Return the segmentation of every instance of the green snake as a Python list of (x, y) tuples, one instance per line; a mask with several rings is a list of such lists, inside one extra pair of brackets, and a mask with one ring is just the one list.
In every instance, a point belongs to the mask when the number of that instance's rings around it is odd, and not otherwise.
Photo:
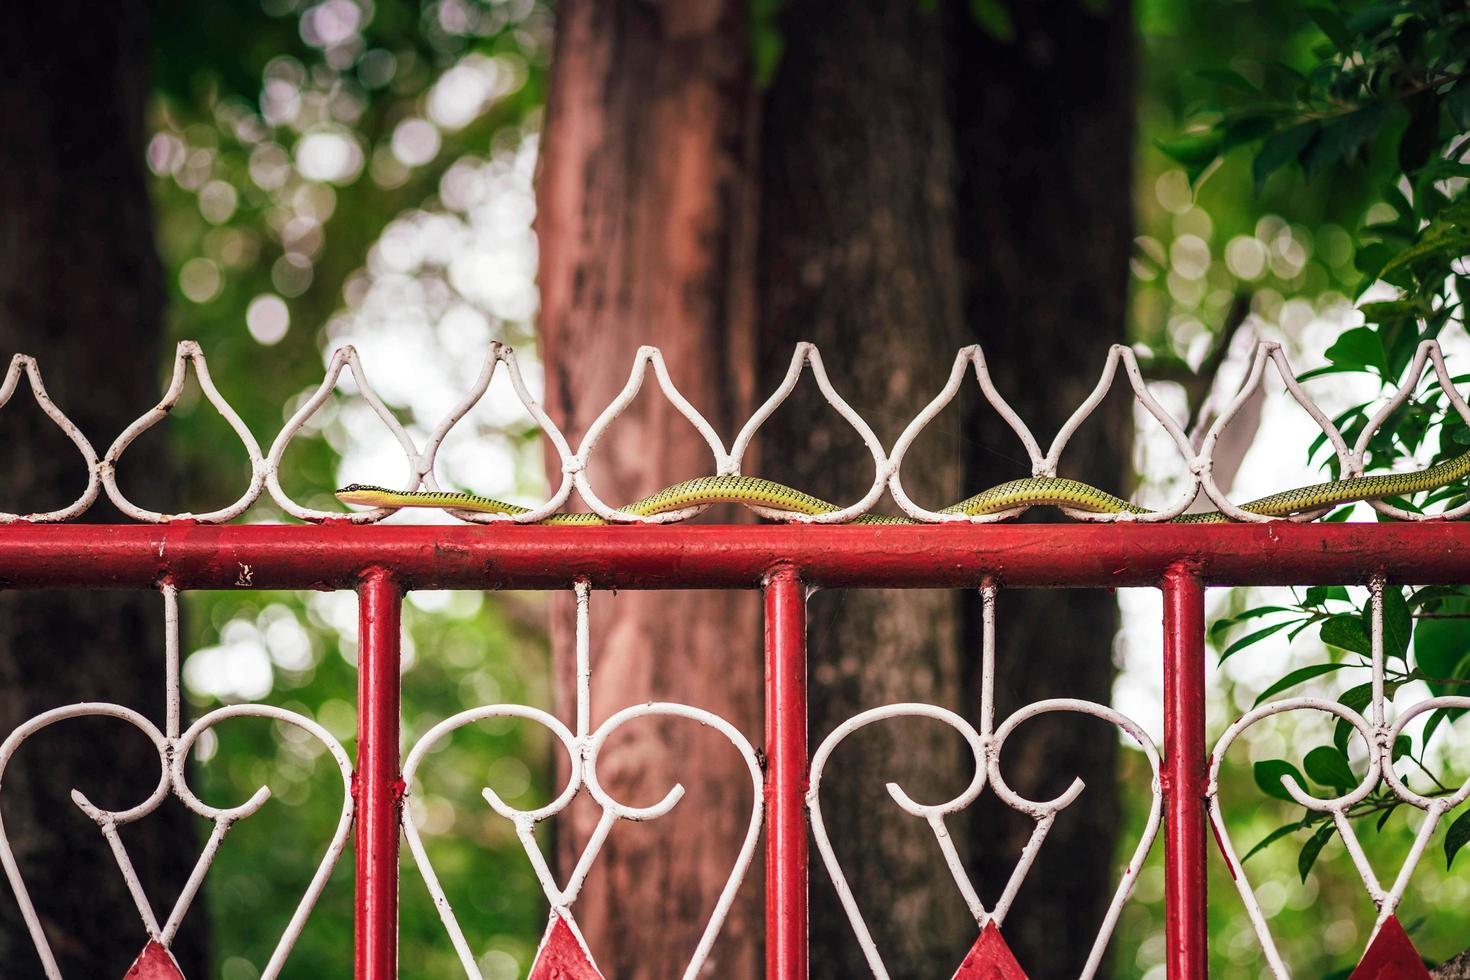
[[(1252, 514), (1279, 518), (1344, 503), (1403, 495), (1440, 488), (1470, 476), (1470, 451), (1422, 470), (1360, 477), (1287, 490), (1246, 503), (1241, 509)], [(816, 516), (841, 511), (839, 506), (771, 480), (751, 476), (719, 475), (700, 477), (675, 484), (628, 505), (622, 512), (635, 517), (649, 517), (694, 506), (731, 502), (783, 511), (793, 515)], [(943, 509), (941, 515), (987, 516), (1029, 506), (1046, 505), (1065, 507), (1092, 513), (1146, 515), (1154, 512), (1083, 482), (1055, 477), (1034, 477), (1005, 482)], [(513, 516), (527, 513), (531, 509), (485, 497), (460, 492), (400, 491), (369, 485), (352, 484), (336, 492), (337, 498), (348, 505), (391, 508), (410, 507), (442, 508)], [(549, 525), (598, 525), (610, 523), (597, 514), (560, 514), (547, 517), (541, 523)], [(1227, 523), (1230, 519), (1219, 511), (1185, 514), (1172, 519), (1174, 523)], [(866, 515), (853, 519), (853, 524), (916, 524), (910, 518)]]

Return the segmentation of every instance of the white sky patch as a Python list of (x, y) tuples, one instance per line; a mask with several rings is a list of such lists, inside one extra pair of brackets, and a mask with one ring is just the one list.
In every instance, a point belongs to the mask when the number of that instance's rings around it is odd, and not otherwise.
[[(540, 398), (541, 377), (531, 339), (531, 323), (538, 309), (535, 207), (532, 185), (538, 140), (529, 134), (500, 146), (489, 159), (463, 158), (452, 164), (441, 181), (440, 210), (413, 209), (392, 220), (369, 251), (365, 266), (351, 276), (344, 290), (348, 304), (328, 325), (329, 347), (323, 358), (345, 343), (357, 347), (369, 382), (421, 446), (435, 426), (459, 403), (480, 372), (491, 341), (515, 344), (532, 396)], [(479, 404), (451, 432), (440, 451), (436, 470), (441, 484), (529, 506), (546, 496), (539, 441), (525, 438), (535, 423), (513, 392), (502, 366)], [(366, 403), (351, 396), (354, 386), (344, 373), (333, 415), (323, 431), (342, 455), (338, 481), (399, 485), (407, 478), (404, 453)], [(396, 522), (454, 522), (438, 511), (404, 511), (390, 519)]]
[[(1246, 454), (1229, 495), (1238, 504), (1289, 488), (1322, 482), (1330, 478), (1319, 464), (1327, 458), (1322, 450), (1309, 465), (1306, 450), (1322, 431), (1288, 393), (1273, 368), (1268, 367), (1263, 378), (1267, 392), (1258, 433)], [(1122, 625), (1114, 653), (1119, 670), (1112, 703), (1159, 741), (1162, 737), (1162, 604), (1157, 589), (1119, 590)], [(1291, 646), (1283, 631), (1236, 655), (1218, 669), (1216, 652), (1207, 653), (1207, 687), (1211, 701), (1208, 717), (1211, 743), (1228, 721), (1244, 713), (1261, 691), (1294, 667), (1323, 658), (1311, 629)], [(1293, 324), (1289, 332), (1258, 322), (1263, 338), (1282, 341), (1298, 375), (1326, 363), (1322, 354), (1345, 329), (1362, 324), (1362, 319), (1342, 297), (1325, 297), (1318, 310), (1306, 305), (1310, 318)], [(1140, 421), (1136, 412), (1135, 462), (1142, 477), (1137, 498), (1147, 506), (1159, 506), (1179, 493), (1182, 461), (1166, 433), (1149, 417)], [(1304, 383), (1305, 390), (1329, 417), (1377, 395), (1377, 385), (1362, 375), (1330, 375)], [(1292, 694), (1308, 692), (1336, 697), (1342, 690), (1367, 678), (1365, 672), (1345, 670), (1294, 689)], [(1264, 723), (1251, 733), (1249, 756), (1257, 759), (1288, 754), (1287, 744)], [(1470, 339), (1454, 328), (1440, 338), (1449, 362), (1470, 362)], [(1251, 589), (1238, 603), (1245, 607), (1292, 600), (1289, 589)], [(1207, 597), (1207, 622), (1226, 611), (1230, 590), (1212, 588)], [(1226, 364), (1222, 379), (1229, 391), (1244, 381), (1246, 362)], [(1317, 719), (1292, 721), (1303, 726), (1291, 740), (1292, 746), (1308, 747), (1307, 728), (1318, 723)], [(1154, 393), (1170, 412), (1181, 412), (1180, 402), (1162, 385)], [(1294, 300), (1281, 306), (1282, 317), (1302, 315)], [(1372, 521), (1371, 511), (1361, 503), (1352, 520)], [(1441, 737), (1447, 746), (1470, 742), (1470, 736)], [(1227, 685), (1239, 685), (1236, 703), (1229, 703)], [(1428, 695), (1408, 687), (1404, 688), (1404, 700)], [(1362, 301), (1385, 298), (1370, 292)]]

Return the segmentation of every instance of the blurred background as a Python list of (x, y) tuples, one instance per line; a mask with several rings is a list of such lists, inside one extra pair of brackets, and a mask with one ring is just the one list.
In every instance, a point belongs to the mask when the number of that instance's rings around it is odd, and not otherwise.
[[(836, 384), (889, 444), (941, 383), (960, 344), (982, 342), (1002, 390), (1045, 442), (1095, 381), (1108, 343), (1130, 343), (1170, 412), (1206, 425), (1243, 378), (1256, 340), (1280, 341), (1298, 372), (1341, 363), (1326, 352), (1365, 320), (1357, 305), (1396, 293), (1364, 291), (1363, 228), (1396, 216), (1372, 175), (1347, 166), (1266, 170), (1249, 151), (1181, 144), (1234, 82), (1281, 103), (1323, 58), (1324, 28), (1301, 4), (1243, 0), (888, 1), (838, 13), (795, 1), (582, 4), (515, 0), (241, 0), (122, 6), (116, 19), (82, 3), (8, 16), (1, 207), (10, 214), (0, 355), (36, 353), (53, 395), (100, 448), (158, 397), (174, 340), (199, 340), (221, 391), (264, 445), (315, 388), (335, 350), (353, 344), (376, 391), (420, 444), (475, 380), (491, 340), (513, 345), (532, 391), (573, 436), (623, 383), (638, 342), (663, 344), (675, 383), (726, 435), (779, 381), (796, 339), (817, 340)], [(195, 748), (195, 788), (205, 801), (238, 801), (268, 783), (273, 802), (231, 833), (179, 945), (200, 976), (255, 980), (318, 860), (341, 806), (337, 774), (320, 745), (281, 725), (226, 725)], [(502, 719), (456, 735), (413, 789), (415, 817), (487, 979), (525, 977), (545, 923), (545, 902), (511, 830), (480, 801), (482, 785), (525, 807), (553, 792), (553, 748), (537, 729)], [(258, 700), (303, 712), (354, 749), (357, 608), (351, 593), (186, 593), (183, 683), (189, 711)], [(458, 709), (502, 701), (554, 707), (569, 607), (539, 594), (411, 592), (405, 611), (405, 744)], [(828, 686), (812, 738), (857, 708), (909, 696), (969, 707), (974, 619), (966, 598), (907, 608), (934, 649), (905, 647), (903, 621), (864, 612), (897, 600), (859, 595), (813, 600), (813, 683)], [(1059, 834), (1015, 916), (1013, 947), (1034, 977), (1072, 975), (1047, 953), (1047, 903), (1081, 903), (1085, 937), (1102, 906), (1045, 878), (1079, 862), (1105, 881), (1127, 861), (1150, 800), (1148, 764), (1130, 741), (1057, 752), (1061, 730), (1006, 764), (1040, 771), (1032, 797), (1084, 768), (1100, 808)], [(1111, 701), (1161, 742), (1160, 601), (1151, 589), (1027, 598), (1001, 609), (1003, 712), (1077, 677), (1016, 679), (1063, 602), (1069, 638), (1115, 636), (1074, 661), (1084, 694)], [(134, 633), (80, 622), (62, 639), (14, 594), (0, 610), (13, 658), (4, 726), (77, 695), (156, 703), (156, 599), (133, 606)], [(1306, 828), (1253, 854), (1248, 865), (1281, 950), (1303, 977), (1350, 969), (1367, 942), (1374, 911), (1339, 840), (1304, 855)], [(250, 478), (245, 452), (191, 378), (181, 404), (120, 468), (120, 483), (144, 506), (201, 512), (233, 500)], [(286, 452), (282, 483), (298, 502), (334, 511), (336, 486), (403, 481), (403, 453), (347, 379)], [(439, 454), (440, 483), (528, 506), (549, 496), (544, 440), (501, 376)], [(1237, 501), (1328, 478), (1314, 423), (1269, 378), (1221, 444), (1216, 476)], [(1188, 474), (1163, 430), (1118, 390), (1078, 437), (1077, 473), (1150, 507), (1172, 502)], [(863, 448), (804, 384), (758, 447), (758, 472), (846, 502), (867, 488)], [(936, 476), (913, 495), (932, 507), (1026, 472), (1023, 453), (971, 390), (918, 454)], [(1289, 719), (1256, 727), (1225, 765), (1222, 800), (1240, 851), (1301, 816), (1258, 784), (1262, 760), (1300, 760), (1333, 726)], [(1211, 666), (1210, 742), (1291, 668), (1342, 657), (1310, 632), (1277, 630)], [(595, 480), (618, 502), (699, 471), (697, 437), (645, 405)], [(1459, 953), (1470, 931), (1470, 879), (1433, 844), (1399, 915), (1431, 960)], [(39, 510), (75, 497), (85, 479), (66, 443), (38, 422), (15, 421), (2, 510)], [(970, 942), (958, 899), (943, 886), (895, 915), (894, 976), (938, 975)], [(1162, 850), (1157, 844), (1118, 926), (1106, 975), (1160, 980), (1164, 956)], [(341, 863), (283, 975), (347, 977), (352, 919), (351, 861)], [(418, 875), (405, 854), (400, 942), (404, 976), (449, 977), (461, 970)], [(1260, 975), (1260, 949), (1223, 865), (1212, 864), (1212, 974)], [(1362, 606), (1361, 592), (1213, 591), (1209, 611), (1220, 619), (1271, 606), (1336, 614)], [(1307, 387), (1332, 416), (1379, 397), (1387, 378), (1338, 372)], [(1467, 737), (1446, 724), (1413, 751), (1445, 786), (1466, 777)], [(1364, 844), (1391, 880), (1420, 819), (1390, 809)], [(931, 733), (855, 747), (877, 768), (959, 748)], [(853, 946), (826, 880), (812, 887), (818, 949)], [(23, 637), (117, 648), (106, 666), (65, 668)], [(37, 976), (14, 905), (0, 901), (0, 961)], [(1337, 697), (1367, 676), (1345, 668), (1292, 689)], [(1470, 371), (1470, 351), (1456, 316), (1441, 334), (1454, 370)], [(594, 631), (648, 616), (619, 600), (595, 608)], [(1015, 853), (973, 857), (992, 899)], [(879, 774), (832, 807), (887, 804)], [(1270, 613), (1211, 633), (1222, 655)], [(682, 207), (703, 209), (690, 224), (650, 233), (648, 222)], [(733, 711), (753, 738), (759, 730), (755, 685)], [(610, 952), (609, 976), (668, 976)], [(179, 816), (158, 841), (203, 840), (198, 825)], [(264, 496), (241, 521), (290, 521)], [(850, 948), (813, 975), (855, 976)], [(597, 711), (654, 696), (630, 684)], [(83, 860), (36, 842), (30, 861)], [(95, 835), (72, 808), (57, 827)], [(1424, 697), (1426, 681), (1406, 678), (1399, 697)], [(732, 635), (755, 614), (743, 605), (729, 613)], [(851, 834), (890, 833), (855, 815)], [(611, 878), (585, 900), (589, 906), (617, 892)], [(734, 954), (710, 975), (743, 976)], [(950, 923), (913, 939), (928, 914)], [(889, 651), (869, 661), (864, 632)], [(754, 660), (731, 677), (759, 683)], [(904, 658), (925, 664), (910, 688)], [(417, 511), (391, 521), (451, 520)], [(22, 396), (6, 412), (38, 415)]]

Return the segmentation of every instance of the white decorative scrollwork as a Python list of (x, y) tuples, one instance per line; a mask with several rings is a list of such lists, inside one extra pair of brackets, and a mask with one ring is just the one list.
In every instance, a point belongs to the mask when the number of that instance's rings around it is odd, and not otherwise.
[(17, 521), (42, 522), (70, 520), (85, 512), (98, 497), (101, 483), (98, 468), (98, 459), (94, 448), (73, 422), (54, 403), (43, 384), (38, 363), (33, 357), (17, 353), (12, 358), (4, 379), (0, 383), (0, 409), (4, 408), (16, 390), (23, 372), (34, 398), (40, 408), (79, 450), (88, 475), (87, 484), (79, 497), (67, 506), (56, 510), (25, 515), (0, 512), (0, 525)]
[[(590, 726), (591, 677), (589, 627), (590, 586), (580, 581), (576, 588), (577, 715), (575, 732), (552, 714), (526, 705), (500, 704), (472, 708), (445, 719), (426, 732), (409, 751), (402, 775), (410, 788), (403, 807), (402, 824), (407, 843), (467, 976), (473, 980), (482, 980), (478, 963), (431, 863), (413, 818), (413, 787), (419, 769), (430, 752), (456, 730), (494, 717), (519, 718), (537, 723), (551, 732), (567, 752), (570, 778), (555, 798), (541, 807), (525, 810), (514, 807), (488, 787), (481, 792), (489, 806), (512, 824), (553, 912), (575, 930), (572, 908), (589, 873), (617, 820), (650, 821), (667, 814), (685, 794), (682, 784), (674, 785), (657, 804), (638, 808), (615, 799), (599, 782), (596, 763), (607, 740), (624, 725), (645, 717), (683, 718), (716, 730), (739, 751), (750, 773), (753, 797), (750, 818), (738, 856), (682, 976), (687, 980), (695, 978), (704, 964), (754, 856), (763, 816), (762, 769), (754, 747), (736, 727), (712, 712), (682, 704), (653, 702), (631, 706), (616, 712), (594, 730)], [(561, 813), (584, 787), (603, 812), (564, 887), (560, 885), (535, 839), (536, 825)]]
[[(656, 515), (633, 515), (600, 499), (587, 474), (596, 447), (641, 391), (651, 370), (660, 394), (685, 418), (711, 453), (710, 474), (736, 475), (762, 425), (788, 398), (808, 368), (822, 396), (861, 439), (874, 464), (874, 479), (858, 500), (829, 514), (803, 515), (747, 504), (762, 516), (803, 523), (845, 523), (872, 512), (887, 491), (899, 508), (916, 521), (985, 523), (1013, 518), (1029, 508), (1023, 506), (995, 514), (969, 516), (932, 510), (911, 500), (902, 484), (902, 464), (916, 439), (957, 395), (968, 373), (973, 373), (985, 401), (1015, 433), (1028, 458), (1030, 473), (1015, 476), (1055, 477), (1071, 440), (1102, 403), (1122, 369), (1135, 402), (1164, 429), (1189, 474), (1178, 497), (1165, 508), (1145, 514), (1064, 511), (1075, 519), (1098, 522), (1160, 522), (1181, 514), (1202, 494), (1233, 521), (1258, 522), (1277, 519), (1247, 512), (1230, 499), (1213, 478), (1213, 455), (1222, 434), (1248, 402), (1262, 390), (1268, 365), (1278, 373), (1288, 393), (1318, 426), (1333, 449), (1344, 479), (1363, 475), (1363, 455), (1371, 439), (1416, 390), (1426, 371), (1431, 369), (1452, 410), (1470, 423), (1470, 406), (1456, 388), (1437, 340), (1420, 343), (1405, 384), (1385, 400), (1350, 447), (1332, 420), (1306, 393), (1280, 344), (1263, 340), (1257, 347), (1240, 391), (1229, 401), (1194, 449), (1182, 426), (1152, 395), (1133, 350), (1118, 344), (1110, 349), (1096, 385), (1060, 428), (1045, 453), (1025, 423), (994, 386), (981, 348), (972, 345), (959, 350), (944, 388), (918, 412), (886, 452), (871, 427), (837, 391), (814, 344), (798, 343), (785, 376), (740, 428), (728, 450), (719, 433), (674, 384), (660, 350), (651, 346), (638, 349), (626, 384), (590, 426), (574, 452), (559, 427), (530, 393), (511, 347), (490, 343), (480, 376), (450, 412), (435, 425), (422, 450), (369, 384), (363, 363), (352, 346), (341, 347), (331, 355), (321, 383), (290, 416), (264, 456), (251, 433), (212, 382), (202, 349), (191, 340), (179, 344), (172, 381), (161, 402), (119, 434), (100, 461), (88, 442), (45, 393), (35, 360), (16, 354), (0, 387), (0, 408), (5, 405), (25, 373), (40, 406), (77, 447), (88, 470), (89, 486), (77, 500), (62, 509), (32, 513), (0, 513), (0, 522), (72, 520), (87, 511), (102, 490), (133, 520), (157, 523), (180, 519), (216, 524), (240, 517), (265, 493), (294, 518), (313, 522), (345, 520), (360, 524), (377, 522), (395, 512), (391, 507), (351, 513), (310, 508), (292, 499), (281, 486), (281, 470), (286, 449), (331, 396), (345, 368), (361, 396), (397, 443), (405, 462), (404, 490), (440, 489), (433, 466), (446, 435), (485, 397), (495, 373), (503, 365), (514, 392), (561, 463), (561, 480), (547, 501), (523, 514), (501, 515), (446, 509), (457, 519), (479, 523), (532, 523), (565, 511), (573, 491), (604, 519), (619, 523), (663, 524), (692, 518), (709, 505), (692, 506)], [(240, 437), (251, 467), (251, 483), (233, 504), (204, 514), (172, 514), (140, 508), (125, 497), (116, 484), (115, 467), (124, 450), (143, 431), (159, 422), (178, 401), (189, 365), (195, 370), (205, 395)], [(1438, 514), (1416, 514), (1387, 501), (1372, 501), (1375, 510), (1400, 520), (1458, 518), (1470, 514), (1470, 501)], [(1289, 520), (1310, 522), (1324, 511), (1295, 514)]]
[[(46, 711), (13, 730), (0, 747), (0, 788), (7, 765), (28, 738), (51, 725), (82, 717), (102, 717), (123, 720), (147, 736), (158, 752), (161, 777), (146, 799), (125, 811), (97, 808), (80, 790), (72, 789), (72, 801), (96, 824), (109, 845), (150, 940), (168, 950), (227, 833), (235, 823), (256, 813), (270, 797), (270, 788), (262, 786), (244, 803), (231, 807), (215, 807), (200, 800), (186, 783), (185, 759), (200, 736), (226, 720), (245, 717), (264, 718), (297, 727), (320, 741), (329, 751), (343, 778), (343, 802), (336, 829), (308, 886), (260, 975), (265, 980), (277, 978), (346, 844), (353, 816), (352, 762), (338, 741), (317, 723), (294, 712), (266, 705), (240, 703), (209, 711), (181, 733), (180, 687), (177, 591), (164, 584), (165, 630), (166, 720), (162, 732), (144, 715), (121, 704), (81, 703)], [(187, 880), (162, 925), (143, 890), (118, 828), (152, 814), (170, 794), (179, 799), (189, 810), (213, 823), (212, 831)], [(48, 980), (61, 980), (61, 973), (0, 819), (0, 860)]]
[[(1373, 928), (1374, 935), (1395, 912), (1428, 843), (1445, 814), (1470, 799), (1470, 778), (1455, 792), (1431, 798), (1412, 791), (1394, 770), (1393, 746), (1409, 721), (1433, 709), (1470, 709), (1470, 697), (1440, 696), (1418, 701), (1393, 720), (1388, 720), (1385, 681), (1383, 577), (1377, 577), (1370, 583), (1372, 688), (1367, 717), (1341, 703), (1313, 697), (1297, 697), (1264, 703), (1240, 718), (1223, 733), (1212, 754), (1206, 791), (1212, 825), (1273, 976), (1287, 979), (1291, 974), (1275, 942), (1225, 823), (1220, 797), (1219, 774), (1227, 750), (1248, 729), (1269, 716), (1300, 710), (1323, 711), (1347, 723), (1364, 741), (1367, 751), (1367, 769), (1358, 785), (1336, 797), (1325, 799), (1314, 797), (1290, 774), (1283, 775), (1281, 785), (1294, 801), (1310, 811), (1329, 814), (1378, 913)], [(1385, 889), (1362, 848), (1347, 810), (1384, 784), (1400, 801), (1423, 811), (1425, 815), (1411, 847), (1391, 885)]]
[[(837, 727), (823, 741), (813, 756), (807, 800), (813, 837), (874, 978), (885, 980), (890, 976), (832, 846), (819, 797), (822, 779), (830, 756), (845, 739), (863, 727), (896, 717), (916, 717), (933, 719), (956, 729), (969, 745), (975, 761), (975, 774), (966, 789), (949, 802), (931, 805), (917, 803), (895, 782), (886, 787), (901, 810), (928, 822), (956, 884), (980, 930), (1000, 928), (1057, 815), (1080, 796), (1085, 784), (1075, 779), (1065, 792), (1050, 801), (1031, 801), (1012, 791), (1001, 774), (1000, 759), (1006, 739), (1025, 721), (1051, 712), (1072, 712), (1100, 718), (1130, 735), (1144, 751), (1153, 773), (1151, 806), (1146, 824), (1097, 933), (1081, 977), (1091, 978), (1099, 967), (1118, 918), (1158, 832), (1162, 801), (1159, 780), (1159, 755), (1151, 739), (1139, 726), (1111, 707), (1080, 699), (1052, 699), (1033, 703), (1011, 715), (998, 729), (994, 727), (995, 621), (995, 586), (982, 589), (983, 622), (980, 724), (978, 730), (954, 711), (921, 702), (893, 704), (862, 712)], [(1036, 824), (994, 909), (986, 909), (966, 871), (944, 820), (971, 805), (980, 796), (988, 781), (1003, 804), (1034, 819)]]

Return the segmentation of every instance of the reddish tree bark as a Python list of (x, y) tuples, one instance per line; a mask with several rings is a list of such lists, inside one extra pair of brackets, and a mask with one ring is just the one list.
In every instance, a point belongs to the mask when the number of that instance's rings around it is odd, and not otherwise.
[[(549, 408), (574, 446), (618, 390), (640, 344), (661, 346), (675, 382), (727, 439), (753, 409), (751, 86), (744, 4), (738, 0), (570, 0), (560, 6), (538, 193), (542, 299), (541, 329)], [(749, 814), (750, 794), (744, 763), (723, 738), (687, 722), (645, 722), (630, 726), (605, 751), (599, 775), (613, 796), (639, 805), (654, 802), (678, 781), (689, 791), (671, 814), (656, 823), (622, 824), (614, 831), (576, 907), (580, 925), (603, 971), (620, 978), (664, 978), (681, 974), (735, 859)], [(722, 715), (758, 743), (760, 727), (759, 599), (749, 592), (593, 595), (593, 725), (624, 706), (655, 698), (691, 703)], [(600, 496), (612, 503), (628, 502), (677, 480), (713, 472), (709, 449), (649, 379), (645, 392), (612, 428), (594, 455), (589, 473)], [(746, 977), (759, 975), (759, 874), (754, 874), (742, 892), (710, 960), (711, 976)], [(572, 605), (565, 595), (553, 607), (552, 636), (561, 714), (572, 716)], [(595, 823), (597, 812), (583, 800), (557, 838), (560, 864), (570, 869)], [(553, 484), (561, 479), (561, 460), (547, 460)]]
[[(1107, 344), (1123, 339), (1129, 221), (1131, 10), (1124, 2), (1097, 13), (1060, 0), (1015, 10), (1013, 43), (985, 36), (964, 4), (876, 3), (843, 6), (797, 0), (781, 5), (782, 62), (762, 100), (760, 163), (750, 154), (750, 80), (742, 5), (589, 3), (563, 5), (540, 188), (545, 346), (550, 404), (575, 441), (620, 385), (619, 370), (640, 342), (663, 345), (676, 380), (727, 436), (783, 372), (795, 341), (816, 340), (836, 383), (888, 445), (942, 384), (957, 346), (984, 342), (1004, 391), (1045, 441), (1094, 380)], [(877, 727), (854, 739), (822, 791), (836, 847), (896, 975), (952, 972), (975, 937), (926, 826), (895, 812), (881, 784), (892, 777), (921, 800), (952, 797), (969, 779), (971, 765), (958, 737), (934, 724)], [(860, 709), (899, 700), (934, 701), (973, 715), (977, 691), (973, 595), (841, 592), (812, 600), (812, 743)], [(1116, 738), (1087, 727), (1039, 722), (1017, 737), (1005, 763), (1016, 787), (1042, 798), (1051, 779), (1085, 778), (1089, 793), (1059, 821), (1004, 933), (1024, 967), (1037, 976), (1076, 974), (1111, 890)], [(594, 664), (617, 667), (617, 686), (594, 682), (596, 714), (664, 692), (714, 708), (754, 733), (756, 610), (741, 597), (620, 597), (613, 613), (594, 613)], [(593, 947), (618, 976), (676, 973), (729, 862), (680, 837), (665, 846), (626, 833), (614, 851), (604, 887), (583, 906)], [(999, 710), (1060, 693), (1107, 701), (1116, 606), (1108, 594), (1001, 598)], [(869, 456), (806, 385), (761, 431), (764, 463), (745, 468), (834, 499), (853, 500), (873, 478)], [(971, 403), (943, 416), (910, 453), (904, 483), (914, 498), (934, 507), (1028, 470), (1011, 435)], [(670, 406), (651, 395), (621, 424), (593, 476), (608, 499), (626, 500), (709, 469), (708, 457)], [(850, 977), (867, 973), (849, 927), (818, 867), (813, 889), (813, 976)], [(971, 851), (981, 891), (993, 903), (1018, 852), (1021, 821), (990, 806), (958, 840)], [(1125, 483), (1128, 420), (1118, 401), (1066, 458), (1082, 477), (1113, 488)], [(678, 777), (665, 760), (689, 750), (682, 739), (663, 749), (651, 741), (624, 755), (618, 770), (648, 803)], [(708, 787), (721, 838), (738, 839), (729, 787), (744, 783), (731, 761)], [(569, 693), (570, 605), (558, 608), (556, 650)], [(746, 906), (721, 948), (743, 952), (754, 935)], [(754, 959), (716, 960), (714, 975), (758, 976)], [(748, 213), (758, 178), (760, 231), (752, 260)], [(590, 826), (585, 812), (561, 856), (569, 864)], [(688, 887), (683, 918), (668, 905), (669, 888)], [(751, 330), (752, 264), (760, 328)]]

